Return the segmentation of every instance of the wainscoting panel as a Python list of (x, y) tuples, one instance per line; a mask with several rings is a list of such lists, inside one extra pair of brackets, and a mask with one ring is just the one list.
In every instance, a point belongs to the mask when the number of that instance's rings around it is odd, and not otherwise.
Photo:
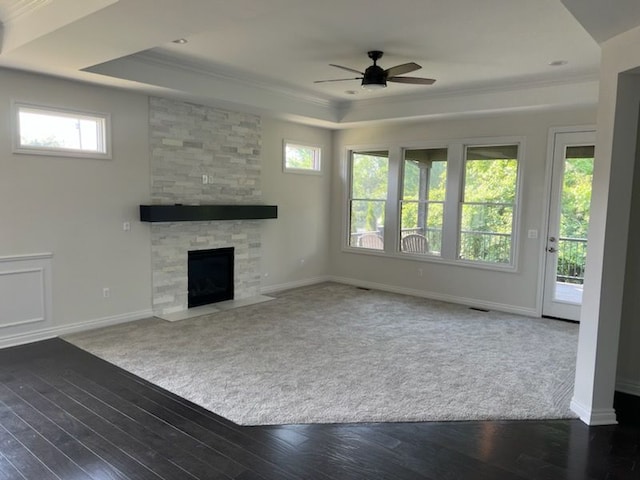
[(11, 327), (25, 326), (30, 324), (39, 329), (47, 325), (51, 319), (51, 268), (52, 254), (40, 254), (5, 257), (0, 257), (0, 333)]

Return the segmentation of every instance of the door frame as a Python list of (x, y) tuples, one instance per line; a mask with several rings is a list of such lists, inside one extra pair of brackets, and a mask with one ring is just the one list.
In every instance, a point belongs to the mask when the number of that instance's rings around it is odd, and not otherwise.
[(543, 219), (541, 227), (538, 233), (538, 276), (536, 302), (536, 312), (538, 317), (542, 317), (546, 261), (547, 235), (549, 228), (553, 165), (556, 134), (569, 133), (577, 133), (596, 132), (596, 124), (590, 124), (588, 125), (583, 125), (559, 127), (552, 127), (548, 129), (545, 172), (545, 176), (543, 210)]

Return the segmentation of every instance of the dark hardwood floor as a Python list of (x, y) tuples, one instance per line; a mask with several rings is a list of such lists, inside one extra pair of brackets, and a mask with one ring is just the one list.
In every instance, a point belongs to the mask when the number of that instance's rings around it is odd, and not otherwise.
[[(632, 414), (629, 424), (589, 428), (578, 421), (526, 421), (305, 425), (241, 427), (103, 361), (63, 341), (57, 339), (0, 351), (0, 479), (72, 479), (236, 479), (240, 480), (335, 479), (471, 479), (475, 480), (526, 479), (640, 479), (640, 427)], [(637, 410), (638, 403), (626, 397), (622, 402)]]

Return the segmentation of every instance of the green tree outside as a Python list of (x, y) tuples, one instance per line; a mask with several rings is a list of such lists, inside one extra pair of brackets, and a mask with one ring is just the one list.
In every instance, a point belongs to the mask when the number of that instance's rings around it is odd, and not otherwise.
[[(557, 273), (559, 281), (582, 284), (586, 259), (586, 241), (579, 241), (587, 238), (593, 175), (593, 158), (565, 158), (560, 221), (560, 239), (558, 253)], [(576, 240), (562, 240), (563, 238), (574, 239)]]
[(359, 152), (352, 155), (352, 188), (351, 195), (352, 199), (351, 208), (351, 233), (376, 231), (378, 227), (384, 225), (384, 214), (387, 197), (388, 171), (388, 152)]
[(293, 145), (287, 144), (285, 149), (286, 165), (287, 168), (296, 169), (312, 170), (315, 168), (316, 158), (316, 149), (312, 147), (308, 147), (297, 145)]

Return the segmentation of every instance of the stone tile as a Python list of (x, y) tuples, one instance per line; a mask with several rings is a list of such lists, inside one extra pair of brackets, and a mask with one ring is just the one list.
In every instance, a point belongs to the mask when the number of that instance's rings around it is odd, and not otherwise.
[[(150, 142), (153, 203), (169, 204), (244, 203), (260, 203), (260, 180), (261, 118), (254, 115), (155, 97), (150, 97)], [(235, 246), (235, 298), (248, 298), (259, 294), (260, 280), (260, 241), (261, 221), (232, 221), (227, 222), (180, 222), (164, 224), (153, 224), (151, 228), (153, 287), (153, 308), (157, 311), (174, 311), (187, 308), (187, 251)], [(202, 175), (208, 175), (212, 183), (202, 184)]]

